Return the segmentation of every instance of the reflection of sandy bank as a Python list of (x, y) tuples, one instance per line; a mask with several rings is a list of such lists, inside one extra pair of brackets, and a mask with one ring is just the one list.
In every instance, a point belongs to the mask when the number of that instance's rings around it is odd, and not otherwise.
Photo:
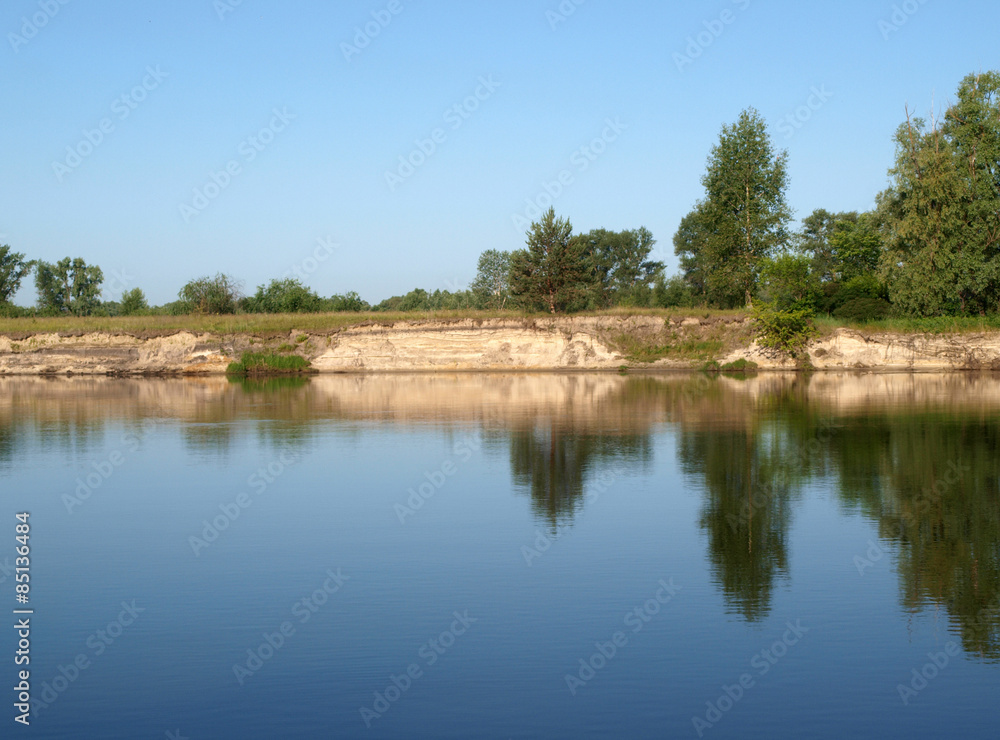
[(793, 401), (832, 415), (855, 414), (877, 409), (938, 410), (1000, 409), (1000, 376), (984, 374), (819, 374), (809, 377), (794, 373), (768, 374), (742, 379), (686, 374), (663, 376), (461, 374), (447, 375), (335, 375), (314, 377), (302, 385), (259, 391), (215, 377), (195, 379), (0, 378), (0, 420), (32, 418), (39, 421), (164, 417), (196, 422), (257, 418), (307, 421), (313, 419), (376, 420), (409, 423), (485, 423), (498, 426), (521, 425), (531, 419), (542, 419), (577, 430), (639, 432), (659, 422), (738, 424)]

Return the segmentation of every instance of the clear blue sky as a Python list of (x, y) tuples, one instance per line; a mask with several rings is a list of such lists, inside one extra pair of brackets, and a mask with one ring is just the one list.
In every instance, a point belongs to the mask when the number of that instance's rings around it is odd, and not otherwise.
[[(657, 255), (675, 268), (671, 240), (680, 220), (701, 194), (700, 178), (721, 126), (752, 105), (771, 123), (774, 142), (790, 151), (790, 201), (798, 219), (816, 209), (870, 209), (893, 160), (892, 136), (908, 105), (924, 116), (947, 105), (965, 74), (1000, 67), (1000, 9), (995, 2), (852, 0), (830, 3), (751, 0), (690, 2), (584, 0), (558, 23), (559, 0), (272, 2), (261, 0), (129, 0), (6, 0), (0, 13), (0, 163), (0, 241), (41, 260), (78, 256), (124, 278), (121, 287), (142, 287), (153, 304), (173, 300), (184, 281), (223, 270), (243, 280), (247, 289), (300, 268), (321, 296), (353, 290), (372, 302), (413, 288), (461, 288), (472, 279), (481, 250), (521, 248), (525, 237), (512, 221), (565, 170), (572, 178), (554, 204), (579, 230), (649, 227), (659, 241)], [(407, 177), (391, 186), (385, 176), (439, 128), (435, 152)], [(193, 217), (194, 189), (204, 189), (232, 161), (240, 167), (224, 189)], [(392, 20), (348, 61), (342, 46), (381, 11)], [(681, 70), (675, 57), (714, 21), (715, 37)], [(802, 128), (792, 129), (781, 120), (809, 102), (812, 88), (823, 92)], [(606, 132), (612, 140), (592, 162), (578, 151)], [(340, 247), (313, 269), (308, 260), (327, 237)], [(447, 111), (478, 91), (482, 99), (461, 116)], [(33, 286), (17, 295), (21, 304), (34, 303)], [(278, 131), (248, 142), (271, 123)], [(500, 83), (496, 90), (480, 86), (479, 77)], [(619, 134), (608, 128), (608, 119), (625, 125)], [(295, 116), (283, 124), (274, 109)]]

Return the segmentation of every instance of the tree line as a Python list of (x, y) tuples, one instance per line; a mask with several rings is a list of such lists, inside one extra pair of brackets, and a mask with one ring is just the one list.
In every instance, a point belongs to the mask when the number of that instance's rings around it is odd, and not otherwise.
[[(870, 320), (892, 316), (952, 316), (1000, 313), (1000, 71), (966, 76), (942, 119), (927, 121), (909, 114), (895, 133), (896, 152), (888, 189), (877, 195), (874, 208), (864, 213), (815, 210), (794, 231), (788, 202), (788, 153), (774, 149), (766, 124), (755, 109), (746, 109), (735, 123), (723, 126), (701, 181), (705, 194), (682, 220), (672, 241), (681, 271), (667, 278), (664, 263), (650, 259), (655, 240), (646, 227), (616, 232), (602, 228), (574, 235), (572, 224), (550, 208), (526, 233), (526, 248), (510, 252), (487, 250), (480, 255), (475, 279), (465, 290), (415, 290), (370, 306), (354, 292), (323, 298), (294, 278), (275, 279), (244, 296), (239, 280), (222, 273), (189, 281), (171, 303), (151, 308), (139, 287), (125, 292), (118, 301), (101, 301), (102, 271), (79, 258), (48, 264), (0, 246), (0, 314), (127, 315), (141, 313), (276, 313), (350, 311), (510, 310), (555, 313), (623, 307), (671, 307), (748, 308), (779, 345), (806, 334), (810, 317), (823, 313), (847, 320)], [(38, 297), (36, 309), (20, 309), (10, 300), (33, 270)]]
[(930, 317), (991, 314), (1000, 311), (1000, 72), (990, 72), (966, 76), (942, 120), (925, 121), (909, 114), (895, 133), (896, 152), (888, 189), (878, 195), (873, 209), (865, 213), (817, 210), (803, 220), (800, 230), (790, 231), (791, 212), (786, 202), (788, 152), (777, 152), (771, 144), (765, 123), (754, 109), (745, 110), (736, 123), (723, 128), (718, 144), (712, 150), (702, 182), (705, 195), (682, 221), (674, 239), (687, 301), (727, 309), (762, 302), (765, 310), (830, 314), (848, 319), (873, 319), (890, 315)]

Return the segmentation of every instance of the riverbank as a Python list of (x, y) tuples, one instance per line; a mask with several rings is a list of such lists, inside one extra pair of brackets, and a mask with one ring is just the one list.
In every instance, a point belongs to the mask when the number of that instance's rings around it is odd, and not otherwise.
[[(220, 375), (246, 352), (265, 352), (300, 356), (317, 373), (481, 371), (616, 371), (621, 369), (664, 370), (698, 369), (713, 360), (723, 364), (741, 359), (756, 363), (759, 369), (876, 370), (899, 371), (1000, 370), (1000, 331), (935, 332), (895, 331), (826, 327), (796, 359), (756, 345), (752, 322), (740, 312), (711, 312), (694, 315), (649, 313), (568, 317), (442, 318), (361, 320), (342, 317), (324, 322), (321, 317), (283, 317), (285, 331), (196, 331), (155, 326), (134, 331), (32, 331), (30, 327), (0, 335), (0, 375)], [(231, 318), (235, 330), (240, 319)]]

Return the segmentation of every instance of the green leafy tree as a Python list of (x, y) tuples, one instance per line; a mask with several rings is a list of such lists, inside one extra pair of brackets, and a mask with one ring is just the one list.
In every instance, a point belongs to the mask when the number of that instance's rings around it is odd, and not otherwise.
[(19, 289), (23, 280), (31, 270), (33, 263), (25, 261), (25, 254), (13, 252), (9, 245), (0, 245), (0, 304), (8, 304)]
[(593, 301), (596, 306), (603, 307), (625, 303), (636, 303), (636, 297), (648, 294), (657, 276), (664, 268), (664, 263), (648, 259), (656, 242), (648, 228), (642, 227), (638, 229), (615, 232), (603, 229), (598, 229), (577, 237), (584, 244), (594, 271), (592, 279)]
[(185, 285), (179, 292), (179, 298), (186, 313), (216, 314), (232, 314), (236, 312), (241, 297), (241, 284), (229, 275), (219, 273), (214, 277), (205, 277), (192, 280)]
[(496, 250), (487, 250), (480, 255), (477, 268), (477, 275), (470, 288), (475, 298), (476, 305), (494, 310), (504, 310), (510, 298), (510, 282), (512, 259), (512, 253)]
[(42, 261), (35, 263), (35, 283), (38, 294), (38, 306), (41, 311), (55, 313), (69, 313), (81, 316), (91, 314), (101, 306), (100, 295), (104, 277), (102, 270), (97, 266), (88, 266), (82, 258), (71, 259), (67, 257), (53, 265)]
[(694, 296), (703, 302), (709, 302), (708, 287), (708, 274), (711, 268), (708, 253), (708, 243), (710, 234), (706, 216), (704, 202), (699, 201), (694, 209), (682, 219), (680, 226), (673, 239), (675, 254), (679, 257), (681, 277), (689, 286)]
[(818, 276), (813, 272), (811, 259), (802, 255), (783, 254), (773, 258), (768, 258), (762, 263), (761, 276), (764, 296), (769, 304), (775, 308), (783, 310), (814, 310), (822, 294)]
[(835, 240), (842, 230), (847, 229), (857, 223), (859, 216), (857, 212), (832, 213), (824, 209), (817, 209), (802, 221), (802, 229), (792, 237), (792, 244), (796, 250), (812, 259), (812, 270), (822, 282), (836, 282), (839, 278), (839, 262)]
[(314, 313), (322, 310), (322, 301), (316, 293), (302, 284), (297, 278), (273, 279), (268, 285), (259, 285), (255, 295), (244, 299), (243, 306), (249, 313)]
[(968, 76), (959, 87), (958, 102), (949, 108), (943, 125), (910, 118), (896, 131), (897, 152), (895, 165), (890, 171), (892, 186), (880, 196), (880, 214), (885, 224), (886, 245), (880, 268), (895, 307), (912, 315), (980, 314), (1000, 308), (1000, 72)]
[(723, 127), (719, 142), (712, 150), (702, 182), (706, 193), (699, 218), (703, 243), (698, 246), (702, 264), (707, 267), (706, 284), (715, 302), (724, 305), (752, 305), (759, 278), (761, 261), (788, 240), (787, 225), (792, 215), (786, 201), (787, 179), (786, 152), (775, 153), (766, 125), (757, 111), (751, 108), (743, 112), (737, 122)]
[(334, 312), (352, 312), (356, 313), (366, 311), (370, 309), (370, 305), (359, 296), (358, 293), (352, 291), (342, 295), (338, 294), (333, 295), (327, 303), (327, 310)]
[(138, 287), (123, 293), (119, 307), (119, 311), (120, 315), (127, 316), (139, 315), (147, 312), (149, 308), (147, 300), (142, 290)]
[(515, 252), (512, 259), (512, 294), (521, 299), (528, 308), (556, 313), (579, 309), (585, 305), (588, 291), (593, 282), (594, 271), (583, 240), (573, 237), (570, 220), (556, 217), (554, 209), (550, 208), (540, 221), (533, 223), (527, 234), (527, 249)]

